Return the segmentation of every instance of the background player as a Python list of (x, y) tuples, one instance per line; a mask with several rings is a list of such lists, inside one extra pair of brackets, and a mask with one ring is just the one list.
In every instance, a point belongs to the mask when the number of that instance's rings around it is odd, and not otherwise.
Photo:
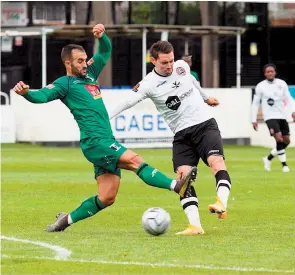
[(287, 115), (286, 108), (284, 106), (284, 101), (293, 109), (292, 116), (295, 122), (295, 105), (287, 86), (286, 82), (276, 77), (276, 66), (273, 64), (266, 64), (263, 69), (266, 80), (261, 81), (256, 87), (252, 105), (252, 123), (253, 127), (257, 132), (258, 128), (257, 119), (257, 114), (260, 103), (262, 104), (263, 117), (269, 129), (270, 135), (273, 136), (276, 142), (276, 147), (272, 149), (269, 155), (263, 158), (264, 167), (266, 171), (271, 171), (271, 161), (277, 154), (282, 166), (282, 171), (286, 173), (290, 171), (286, 161), (286, 149), (290, 142), (290, 134), (289, 125), (286, 119)]

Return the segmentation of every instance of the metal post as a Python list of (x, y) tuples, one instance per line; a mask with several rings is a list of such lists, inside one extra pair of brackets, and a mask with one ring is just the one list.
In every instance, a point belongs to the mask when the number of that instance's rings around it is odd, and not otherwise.
[(236, 88), (239, 89), (241, 88), (241, 34), (239, 30), (237, 33), (236, 47), (237, 45), (236, 56)]
[(161, 32), (161, 41), (168, 41), (169, 32), (166, 30), (165, 30)]
[(46, 52), (47, 44), (46, 46), (47, 41), (46, 28), (44, 27), (42, 27), (42, 87), (45, 87), (47, 84), (47, 71), (46, 56), (47, 56)]
[(184, 51), (184, 55), (188, 55), (189, 53), (189, 46), (188, 39), (185, 39), (185, 42), (184, 49), (185, 47)]
[(142, 77), (143, 79), (146, 75), (146, 61), (147, 45), (147, 29), (144, 28), (142, 34)]

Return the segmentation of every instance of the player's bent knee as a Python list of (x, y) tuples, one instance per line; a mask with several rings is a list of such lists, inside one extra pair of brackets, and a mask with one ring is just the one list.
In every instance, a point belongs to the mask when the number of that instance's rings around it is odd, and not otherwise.
[(208, 160), (207, 160), (213, 174), (215, 175), (218, 171), (222, 170), (226, 170), (227, 169), (224, 161), (223, 156), (212, 155), (214, 156), (209, 156)]
[(105, 195), (98, 195), (98, 197), (101, 202), (104, 206), (109, 206), (113, 204), (114, 204), (116, 197), (116, 195), (111, 194), (107, 194)]
[(104, 206), (108, 206), (112, 205), (115, 201), (118, 191), (120, 184), (120, 177), (116, 175), (108, 173), (102, 175), (97, 177), (98, 189), (98, 197), (101, 202)]
[(283, 137), (282, 137), (281, 133), (276, 133), (278, 134), (274, 134), (276, 135), (274, 136), (277, 143), (283, 143), (284, 141)]
[(118, 168), (120, 168), (130, 170), (135, 172), (141, 164), (145, 162), (143, 158), (134, 152), (130, 150), (127, 150), (120, 158), (118, 162)]
[(284, 136), (283, 138), (283, 142), (287, 145), (291, 144), (290, 143), (290, 137), (288, 136)]

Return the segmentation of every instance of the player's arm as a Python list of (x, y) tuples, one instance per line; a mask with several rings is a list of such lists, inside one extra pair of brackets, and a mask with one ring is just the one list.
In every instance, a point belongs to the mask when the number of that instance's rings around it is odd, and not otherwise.
[(255, 92), (252, 103), (252, 115), (251, 113), (252, 121), (252, 125), (255, 131), (256, 129), (256, 132), (258, 128), (257, 119), (257, 114), (262, 97), (262, 93), (260, 88), (257, 86), (256, 85)]
[(290, 108), (292, 112), (292, 116), (294, 123), (295, 121), (295, 102), (290, 93), (288, 87), (286, 83), (285, 84), (283, 88), (284, 97), (287, 103), (288, 107), (290, 107)]
[(199, 81), (197, 81), (193, 75), (191, 75), (191, 79), (193, 83), (193, 84), (197, 89), (200, 93), (200, 94), (202, 97), (204, 101), (205, 102), (210, 106), (215, 106), (219, 105), (219, 101), (214, 97), (211, 97), (202, 89), (200, 84)]
[(46, 87), (40, 89), (35, 91), (30, 90), (30, 87), (23, 82), (21, 81), (17, 83), (13, 89), (16, 93), (23, 96), (24, 98), (33, 103), (46, 103), (57, 99), (61, 99), (65, 97), (67, 93), (66, 89), (62, 86), (58, 84), (51, 84)]
[(111, 55), (112, 51), (112, 45), (110, 40), (106, 34), (105, 31), (104, 25), (100, 24), (97, 24), (93, 29), (93, 35), (97, 38), (99, 39), (98, 47), (97, 51), (91, 59), (87, 62), (88, 66), (88, 70), (92, 75), (96, 79), (104, 67), (107, 63)]
[(149, 97), (149, 88), (145, 85), (141, 85), (141, 83), (139, 83), (132, 89), (133, 93), (130, 96), (130, 98), (123, 102), (122, 102), (109, 111), (109, 118), (111, 119), (118, 115), (120, 113), (134, 106), (143, 100)]

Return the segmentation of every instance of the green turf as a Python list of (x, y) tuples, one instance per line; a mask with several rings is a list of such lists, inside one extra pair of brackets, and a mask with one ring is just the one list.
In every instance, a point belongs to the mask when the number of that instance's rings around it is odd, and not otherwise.
[[(2, 145), (2, 200), (1, 235), (59, 246), (71, 250), (72, 254), (66, 261), (54, 260), (56, 253), (50, 249), (32, 244), (1, 240), (2, 260), (2, 274), (282, 274), (287, 273), (294, 274), (295, 258), (295, 217), (294, 182), (295, 148), (287, 149), (288, 162), (292, 172), (283, 174), (277, 157), (273, 162), (272, 172), (264, 172), (261, 157), (268, 153), (269, 149), (240, 146), (225, 146), (226, 160), (233, 184), (228, 207), (228, 219), (224, 221), (217, 220), (207, 209), (207, 205), (215, 200), (215, 181), (209, 169), (201, 163), (196, 188), (199, 197), (201, 221), (206, 234), (202, 236), (175, 236), (176, 232), (184, 229), (188, 223), (176, 193), (147, 186), (131, 172), (123, 171), (121, 185), (117, 199), (113, 206), (91, 218), (75, 224), (62, 233), (45, 233), (44, 228), (53, 221), (56, 213), (60, 211), (71, 211), (85, 199), (96, 194), (97, 188), (93, 176), (92, 165), (84, 158), (79, 148), (51, 148), (34, 145)], [(165, 235), (157, 237), (150, 236), (141, 228), (141, 215), (147, 208), (157, 206), (167, 209), (171, 216), (171, 228)], [(170, 149), (149, 150), (135, 150), (144, 157), (148, 163), (173, 177)]]

